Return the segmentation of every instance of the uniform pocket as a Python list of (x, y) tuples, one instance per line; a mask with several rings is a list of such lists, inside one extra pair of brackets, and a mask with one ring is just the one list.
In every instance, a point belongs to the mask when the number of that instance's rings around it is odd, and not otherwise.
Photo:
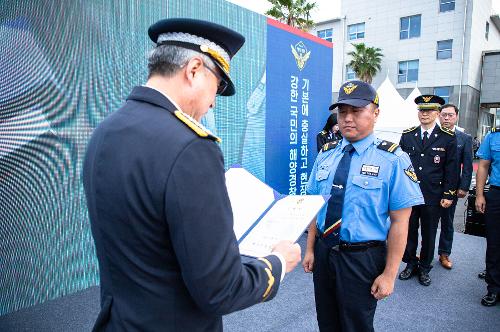
[(383, 184), (382, 180), (377, 178), (359, 175), (355, 175), (352, 180), (352, 184), (354, 185), (353, 190), (351, 194), (355, 201), (364, 206), (370, 206), (372, 207), (378, 203), (380, 199), (380, 195), (382, 188)]
[(328, 178), (329, 174), (329, 170), (328, 170), (321, 169), (317, 171), (316, 176), (316, 180), (318, 181), (322, 181)]
[(381, 179), (370, 177), (360, 176), (358, 175), (353, 177), (352, 183), (364, 189), (372, 190), (379, 189), (381, 188), (383, 183)]

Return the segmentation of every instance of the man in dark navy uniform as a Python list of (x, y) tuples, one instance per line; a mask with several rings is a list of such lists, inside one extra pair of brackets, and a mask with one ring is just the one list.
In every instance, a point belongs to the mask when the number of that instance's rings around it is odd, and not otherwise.
[(454, 104), (446, 104), (441, 107), (439, 113), (439, 118), (441, 126), (455, 133), (457, 140), (457, 158), (458, 170), (457, 195), (453, 201), (451, 207), (445, 209), (441, 209), (441, 229), (438, 249), (439, 261), (444, 268), (451, 269), (453, 264), (450, 258), (452, 248), (454, 229), (453, 224), (454, 220), (454, 216), (458, 198), (464, 198), (469, 190), (472, 177), (473, 165), (472, 136), (460, 130), (456, 125), (458, 118), (459, 110)]
[(317, 145), (317, 151), (319, 152), (323, 146), (327, 143), (336, 141), (341, 139), (342, 137), (340, 132), (336, 114), (330, 114), (322, 130), (318, 133), (316, 137)]
[[(445, 103), (441, 97), (432, 95), (423, 95), (416, 98), (415, 102), (418, 106), (419, 111), (418, 115), (421, 126), (413, 127), (403, 131), (400, 142), (402, 149), (409, 154), (426, 204), (413, 207), (409, 223), (408, 238), (403, 261), (407, 264), (405, 269), (399, 274), (399, 279), (404, 280), (410, 279), (413, 275), (418, 273), (418, 278), (421, 285), (428, 286), (432, 283), (429, 273), (434, 255), (436, 233), (441, 212), (441, 208), (449, 208), (456, 196), (458, 174), (457, 151), (457, 142), (455, 134), (451, 131), (436, 124), (436, 120), (440, 106)], [(422, 243), (419, 260), (416, 255), (418, 243), (418, 231), (420, 223)]]
[(156, 45), (148, 59), (149, 76), (145, 86), (135, 87), (123, 106), (102, 122), (92, 135), (84, 163), (84, 185), (100, 271), (101, 295), (101, 310), (94, 327), (94, 331), (222, 331), (222, 315), (271, 299), (275, 296), (284, 273), (292, 270), (300, 260), (300, 246), (287, 242), (279, 242), (271, 255), (242, 263), (233, 229), (232, 211), (225, 183), (224, 162), (217, 138), (199, 123), (202, 116), (215, 104), (215, 95), (231, 95), (236, 92), (229, 76), (231, 58), (245, 42), (243, 36), (225, 27), (208, 22), (189, 19), (165, 19), (149, 27), (149, 36)]

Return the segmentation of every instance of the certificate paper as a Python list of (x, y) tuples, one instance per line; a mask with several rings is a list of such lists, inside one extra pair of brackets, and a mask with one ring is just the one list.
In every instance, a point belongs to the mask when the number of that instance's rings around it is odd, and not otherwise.
[(291, 196), (281, 195), (242, 168), (230, 168), (226, 173), (226, 184), (233, 211), (234, 231), (239, 244), (240, 254), (255, 257), (265, 256), (271, 253), (272, 247), (281, 240), (288, 240), (295, 242), (301, 235), (319, 211), (326, 203), (328, 196), (314, 195)]

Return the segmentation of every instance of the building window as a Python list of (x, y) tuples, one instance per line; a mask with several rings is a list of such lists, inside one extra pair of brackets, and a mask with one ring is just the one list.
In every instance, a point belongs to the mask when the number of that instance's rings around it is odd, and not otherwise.
[(331, 28), (327, 29), (317, 31), (317, 35), (318, 37), (328, 41), (331, 42), (332, 42), (333, 29)]
[(350, 25), (348, 27), (348, 39), (351, 40), (361, 39), (365, 37), (365, 23), (358, 23), (360, 24), (356, 24)]
[(437, 41), (437, 53), (436, 58), (439, 59), (447, 59), (452, 58), (452, 46), (453, 40), (445, 40), (441, 41)]
[(356, 74), (352, 67), (351, 68), (348, 64), (346, 67), (346, 80), (352, 80), (359, 79), (356, 76)]
[(449, 98), (451, 90), (451, 87), (447, 86), (449, 87), (435, 87), (434, 90), (434, 95), (436, 95), (442, 97), (445, 101), (445, 103), (449, 103)]
[(489, 34), (489, 22), (486, 22), (485, 35), (486, 40), (488, 40)]
[(418, 79), (419, 60), (412, 60), (408, 61), (403, 61), (398, 63), (398, 83), (413, 82), (419, 81), (418, 80)]
[(400, 18), (400, 39), (407, 39), (411, 38), (420, 37), (421, 25), (421, 15), (413, 15), (415, 16), (404, 17)]
[(451, 11), (455, 9), (455, 0), (440, 0), (440, 12), (442, 12)]

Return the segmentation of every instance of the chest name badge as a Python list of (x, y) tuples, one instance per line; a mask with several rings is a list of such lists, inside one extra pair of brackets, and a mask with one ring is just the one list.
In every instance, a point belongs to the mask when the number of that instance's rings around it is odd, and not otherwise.
[(439, 164), (440, 162), (440, 157), (441, 156), (438, 155), (434, 156), (434, 162), (435, 164)]
[(362, 175), (377, 176), (378, 176), (379, 172), (380, 166), (367, 165), (363, 164), (360, 172)]
[(441, 151), (445, 152), (447, 150), (445, 148), (437, 147), (433, 147), (432, 150), (437, 151)]

